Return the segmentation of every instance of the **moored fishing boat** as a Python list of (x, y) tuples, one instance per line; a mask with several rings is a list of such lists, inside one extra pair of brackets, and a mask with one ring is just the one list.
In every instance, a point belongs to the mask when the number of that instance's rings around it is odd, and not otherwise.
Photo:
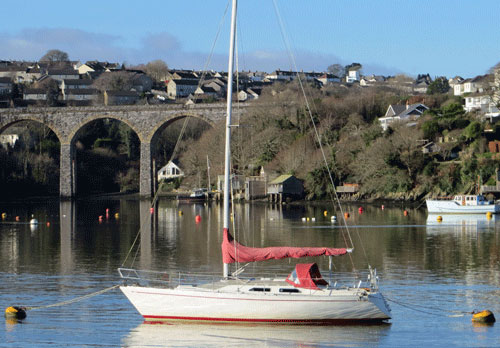
[(426, 202), (428, 213), (451, 213), (464, 214), (483, 213), (481, 214), (490, 213), (495, 214), (500, 212), (500, 204), (493, 201), (489, 201), (482, 195), (457, 195), (452, 198), (434, 199), (427, 199)]

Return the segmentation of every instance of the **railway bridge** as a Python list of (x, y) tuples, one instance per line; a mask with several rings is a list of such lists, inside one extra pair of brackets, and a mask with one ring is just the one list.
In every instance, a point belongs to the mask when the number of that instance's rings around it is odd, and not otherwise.
[[(159, 131), (175, 121), (187, 117), (193, 117), (203, 120), (212, 125), (226, 116), (226, 104), (218, 103), (216, 104), (198, 104), (187, 106), (179, 104), (148, 105), (138, 106), (107, 106), (44, 108), (40, 107), (7, 109), (0, 110), (0, 134), (9, 127), (19, 122), (28, 120), (41, 123), (53, 131), (60, 141), (60, 196), (67, 198), (74, 197), (76, 193), (76, 179), (75, 151), (74, 144), (78, 137), (79, 131), (88, 124), (98, 119), (115, 119), (125, 123), (136, 133), (140, 141), (140, 195), (145, 196), (151, 196), (153, 192), (154, 175), (152, 166), (151, 147), (152, 140)], [(246, 113), (248, 106), (244, 105), (238, 109), (242, 114)]]

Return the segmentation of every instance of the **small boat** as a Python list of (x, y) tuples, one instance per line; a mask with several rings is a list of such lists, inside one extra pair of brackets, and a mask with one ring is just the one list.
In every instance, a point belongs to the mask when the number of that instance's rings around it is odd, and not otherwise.
[(427, 199), (426, 202), (428, 213), (432, 213), (467, 214), (474, 214), (478, 213), (482, 214), (489, 213), (495, 214), (500, 212), (500, 204), (493, 201), (488, 201), (483, 195), (477, 194), (479, 195), (457, 195), (452, 198), (434, 199)]
[(186, 195), (188, 194), (176, 196), (179, 201), (190, 202), (203, 202), (205, 201), (209, 198), (208, 194), (208, 190), (205, 188), (198, 188), (200, 189), (195, 189), (188, 195)]

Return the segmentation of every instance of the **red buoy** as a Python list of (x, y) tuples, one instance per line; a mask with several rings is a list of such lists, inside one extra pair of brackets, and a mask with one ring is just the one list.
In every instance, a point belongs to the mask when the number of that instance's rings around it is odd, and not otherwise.
[(408, 216), (408, 211), (406, 210), (404, 210), (404, 216)]
[(150, 209), (150, 213), (153, 214), (154, 213), (154, 209), (152, 206)]
[(358, 211), (360, 214), (363, 213), (363, 207), (359, 207)]
[(196, 223), (200, 223), (201, 221), (201, 216), (200, 215), (196, 215), (195, 220)]

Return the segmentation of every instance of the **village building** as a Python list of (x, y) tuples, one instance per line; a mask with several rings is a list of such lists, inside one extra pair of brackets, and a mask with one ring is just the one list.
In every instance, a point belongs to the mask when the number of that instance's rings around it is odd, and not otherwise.
[(295, 199), (302, 198), (304, 191), (302, 182), (293, 175), (281, 175), (269, 183), (267, 189), (267, 193), (270, 200), (272, 202), (282, 203), (290, 199)]
[(11, 78), (7, 77), (0, 77), (0, 95), (7, 95), (11, 93), (12, 89), (12, 82)]
[(133, 105), (138, 101), (140, 97), (138, 93), (134, 91), (104, 91), (104, 105)]
[(471, 79), (466, 79), (457, 84), (454, 85), (454, 95), (459, 96), (468, 93), (483, 93), (488, 87), (490, 78), (489, 75), (481, 75), (475, 77)]
[(346, 77), (346, 83), (353, 83), (357, 81), (360, 81), (361, 76), (360, 75), (360, 71), (362, 67), (361, 65), (355, 65), (351, 67), (348, 70)]
[(23, 99), (29, 101), (43, 101), (47, 100), (47, 92), (45, 89), (37, 88), (26, 88), (23, 93)]
[(170, 80), (167, 86), (167, 94), (170, 99), (175, 99), (188, 97), (189, 95), (194, 93), (198, 87), (198, 80), (194, 80), (188, 79), (190, 80)]
[(410, 105), (409, 104), (403, 105), (394, 104), (389, 106), (384, 117), (379, 118), (379, 121), (384, 131), (389, 127), (389, 125), (395, 122), (408, 122), (413, 121), (420, 117), (429, 108), (423, 104), (418, 103)]
[(170, 180), (179, 178), (184, 177), (184, 173), (173, 161), (169, 161), (166, 165), (161, 168), (157, 173), (157, 177), (158, 181), (159, 182), (163, 180)]

